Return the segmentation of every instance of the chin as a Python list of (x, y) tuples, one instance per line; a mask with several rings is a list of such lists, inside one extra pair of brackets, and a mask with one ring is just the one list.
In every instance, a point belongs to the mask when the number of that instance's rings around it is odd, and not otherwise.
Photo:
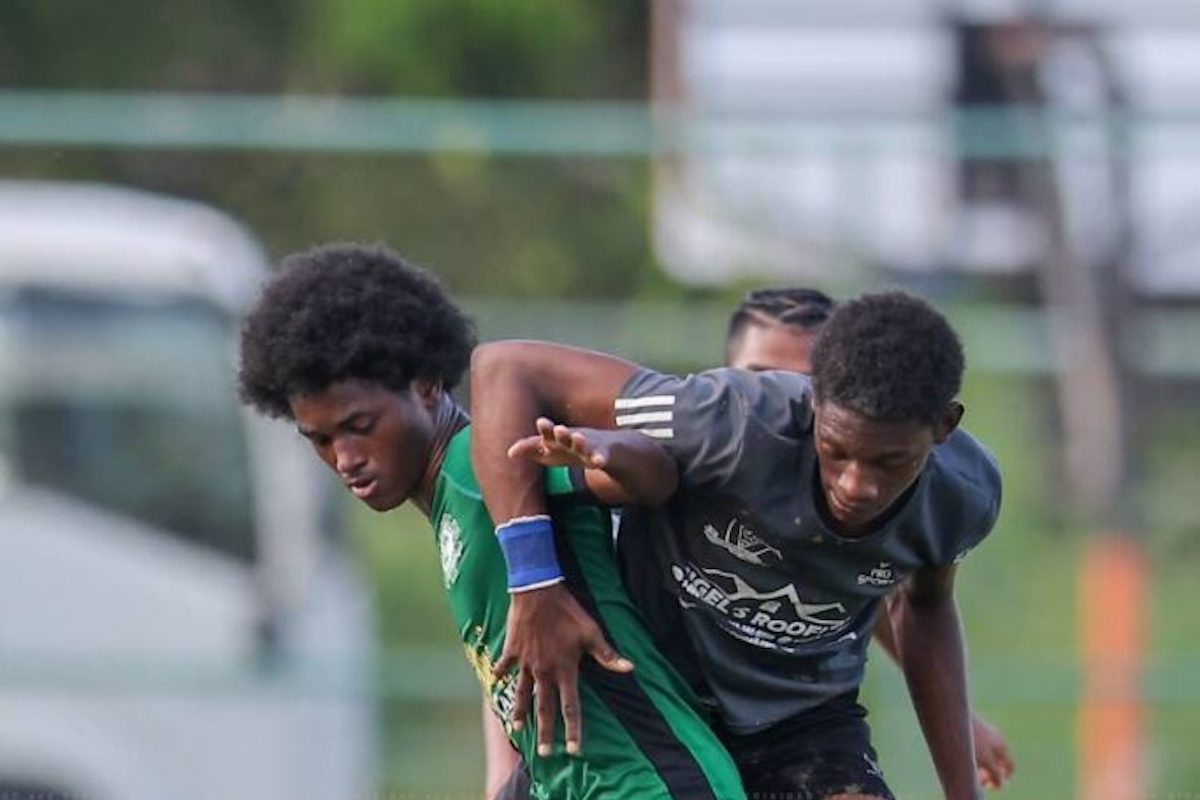
[(403, 504), (407, 498), (394, 499), (377, 493), (376, 495), (363, 499), (362, 502), (373, 510), (380, 513), (393, 510)]

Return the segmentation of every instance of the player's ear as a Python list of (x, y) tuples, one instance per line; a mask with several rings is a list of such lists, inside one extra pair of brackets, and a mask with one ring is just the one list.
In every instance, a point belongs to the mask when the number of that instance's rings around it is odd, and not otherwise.
[(413, 389), (423, 405), (427, 408), (431, 409), (435, 407), (440, 400), (443, 391), (441, 381), (424, 378), (418, 378), (413, 380), (412, 385)]
[(949, 403), (936, 423), (934, 433), (934, 444), (944, 443), (959, 425), (965, 412), (965, 408), (961, 402), (954, 400)]

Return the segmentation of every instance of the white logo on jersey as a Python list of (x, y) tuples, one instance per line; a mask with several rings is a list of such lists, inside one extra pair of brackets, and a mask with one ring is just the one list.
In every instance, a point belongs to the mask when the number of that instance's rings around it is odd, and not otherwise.
[(802, 644), (823, 638), (844, 628), (850, 620), (842, 603), (812, 604), (801, 600), (794, 584), (785, 584), (773, 590), (758, 591), (739, 575), (714, 569), (699, 569), (690, 564), (672, 565), (672, 574), (684, 594), (680, 601), (687, 607), (704, 606), (718, 613), (719, 624), (731, 635), (750, 644), (767, 649), (789, 652)]
[(764, 542), (748, 527), (743, 524), (735, 517), (729, 523), (723, 533), (709, 523), (704, 526), (704, 536), (713, 544), (726, 550), (739, 559), (755, 565), (764, 566), (770, 563), (778, 563), (782, 558), (780, 551)]
[(438, 544), (445, 588), (450, 588), (456, 581), (460, 570), (463, 548), (460, 526), (452, 516), (445, 514), (440, 524), (438, 534)]
[(880, 562), (877, 566), (872, 568), (869, 573), (866, 573), (857, 575), (857, 582), (860, 586), (866, 584), (874, 586), (888, 586), (894, 584), (896, 580), (893, 568), (889, 562)]

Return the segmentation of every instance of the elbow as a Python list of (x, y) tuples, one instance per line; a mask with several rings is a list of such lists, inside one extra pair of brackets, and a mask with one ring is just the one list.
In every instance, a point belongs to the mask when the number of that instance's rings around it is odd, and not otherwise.
[(515, 342), (499, 341), (480, 344), (474, 349), (471, 356), (470, 369), (472, 392), (486, 388), (519, 368), (520, 364), (519, 360), (520, 346)]
[(511, 343), (505, 342), (490, 342), (480, 344), (474, 348), (471, 356), (470, 367), (472, 376), (491, 373), (504, 366), (506, 362), (507, 353), (511, 348)]

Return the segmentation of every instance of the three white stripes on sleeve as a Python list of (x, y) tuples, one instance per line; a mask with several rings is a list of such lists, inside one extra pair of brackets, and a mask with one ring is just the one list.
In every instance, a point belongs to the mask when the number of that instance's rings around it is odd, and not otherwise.
[(670, 424), (673, 420), (673, 408), (676, 399), (676, 395), (656, 395), (636, 398), (619, 398), (613, 403), (616, 414), (615, 420), (618, 427), (635, 429), (652, 438), (661, 439), (673, 439), (674, 432)]

